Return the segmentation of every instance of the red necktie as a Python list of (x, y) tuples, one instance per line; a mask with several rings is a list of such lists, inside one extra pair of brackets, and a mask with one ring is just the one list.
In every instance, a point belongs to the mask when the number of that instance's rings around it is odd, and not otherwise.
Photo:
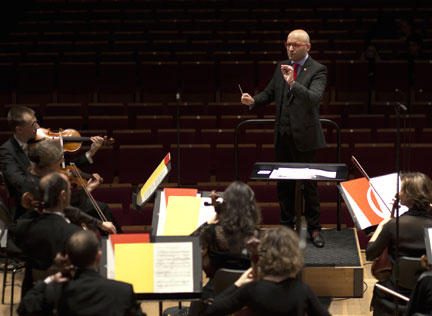
[(299, 65), (298, 63), (294, 63), (293, 68), (294, 69), (293, 78), (295, 80), (297, 76), (297, 72)]

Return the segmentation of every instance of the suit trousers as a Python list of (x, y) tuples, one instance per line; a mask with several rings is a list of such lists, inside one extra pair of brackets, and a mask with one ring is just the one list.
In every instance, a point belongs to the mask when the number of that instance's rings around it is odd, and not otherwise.
[[(275, 155), (276, 162), (316, 163), (317, 159), (317, 150), (301, 152), (296, 149), (293, 139), (290, 135), (284, 135), (278, 134), (278, 141), (275, 147)], [(295, 209), (296, 187), (296, 180), (282, 180), (277, 182), (277, 192), (281, 210), (280, 217), (281, 224), (294, 227), (295, 221)], [(305, 216), (307, 223), (309, 232), (317, 231), (321, 231), (321, 225), (319, 224), (320, 212), (320, 203), (316, 181), (302, 181), (304, 186), (303, 193), (305, 204)]]

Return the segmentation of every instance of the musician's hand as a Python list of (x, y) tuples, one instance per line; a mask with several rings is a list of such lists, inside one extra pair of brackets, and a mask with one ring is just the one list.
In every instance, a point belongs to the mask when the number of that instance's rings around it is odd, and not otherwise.
[(111, 234), (116, 234), (117, 232), (115, 227), (112, 222), (102, 222), (101, 226), (99, 227), (103, 230)]
[(69, 278), (62, 276), (64, 275), (60, 272), (56, 272), (58, 273), (51, 275), (45, 279), (45, 283), (52, 283), (50, 282), (59, 283), (63, 283), (69, 281)]
[(281, 65), (281, 71), (283, 75), (285, 81), (288, 83), (292, 82), (294, 80), (293, 78), (294, 70), (292, 66), (288, 65)]
[(103, 181), (103, 179), (99, 174), (95, 173), (93, 175), (92, 173), (92, 178), (89, 179), (87, 183), (87, 187), (86, 187), (89, 192), (92, 192), (96, 187), (100, 186)]
[(206, 222), (209, 224), (214, 224), (218, 223), (218, 218), (217, 213), (213, 218)]
[(253, 281), (253, 277), (252, 268), (248, 268), (250, 269), (246, 270), (234, 284), (236, 285), (234, 286), (240, 287), (244, 285)]
[(247, 93), (243, 93), (241, 98), (241, 102), (242, 104), (250, 106), (254, 104), (255, 102), (255, 100)]
[(94, 136), (89, 139), (93, 142), (92, 143), (89, 151), (90, 157), (93, 157), (96, 153), (102, 146), (104, 142), (104, 138), (99, 136)]

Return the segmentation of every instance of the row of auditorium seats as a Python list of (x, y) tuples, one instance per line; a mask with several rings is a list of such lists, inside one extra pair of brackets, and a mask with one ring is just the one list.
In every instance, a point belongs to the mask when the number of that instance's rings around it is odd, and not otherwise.
[[(190, 102), (196, 101), (203, 102), (238, 101), (240, 96), (238, 85), (242, 85), (243, 91), (253, 93), (264, 89), (272, 77), (276, 67), (276, 61), (226, 61), (218, 63), (212, 62), (180, 62), (165, 61), (139, 63), (131, 62), (77, 63), (0, 63), (0, 70), (3, 75), (0, 81), (0, 103), (36, 103), (43, 104), (55, 102), (77, 102), (81, 103), (98, 102), (173, 102), (177, 92), (181, 92), (182, 100)], [(320, 61), (328, 67), (329, 75), (327, 88), (324, 98), (325, 102), (346, 101), (367, 102), (406, 101), (410, 99), (417, 101), (432, 101), (432, 90), (426, 81), (432, 69), (432, 64), (428, 61), (417, 61), (411, 64), (407, 61), (382, 61), (372, 65), (364, 61), (328, 61)]]
[[(87, 116), (79, 115), (47, 115), (41, 116), (36, 112), (41, 126), (52, 129), (67, 128), (73, 128), (79, 130), (106, 130), (110, 136), (116, 130), (136, 129), (137, 130), (148, 129), (154, 132), (163, 129), (173, 129), (177, 127), (177, 115), (135, 115), (130, 113), (123, 115), (109, 115), (109, 112), (104, 115), (91, 115)], [(193, 129), (199, 131), (206, 129), (235, 129), (238, 124), (246, 120), (264, 119), (262, 123), (259, 121), (253, 121), (254, 125), (249, 125), (248, 128), (273, 128), (272, 122), (265, 120), (274, 119), (274, 114), (270, 114), (258, 115), (254, 110), (246, 114), (239, 114), (229, 115), (225, 114), (211, 115), (184, 115), (180, 114), (179, 121), (181, 129)], [(341, 129), (352, 129), (369, 128), (372, 132), (371, 136), (374, 137), (378, 129), (393, 128), (397, 127), (397, 114), (348, 114), (344, 115), (338, 114), (320, 115), (325, 125), (325, 120), (330, 120), (336, 122)], [(419, 134), (423, 128), (428, 127), (428, 122), (432, 113), (416, 114), (409, 114), (403, 115), (400, 124), (401, 127), (412, 128)], [(8, 131), (6, 113), (0, 120), (1, 124), (0, 131)], [(416, 136), (421, 140), (421, 135)], [(102, 106), (101, 111), (105, 111)], [(187, 131), (183, 132), (186, 136)]]

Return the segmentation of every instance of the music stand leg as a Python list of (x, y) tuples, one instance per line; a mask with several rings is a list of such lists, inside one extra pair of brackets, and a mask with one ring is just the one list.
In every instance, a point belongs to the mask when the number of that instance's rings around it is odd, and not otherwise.
[(301, 227), (301, 219), (304, 209), (304, 205), (303, 194), (302, 189), (303, 191), (303, 182), (298, 180), (297, 182), (296, 180), (295, 195), (295, 208), (296, 226), (295, 230), (299, 233), (300, 233)]

